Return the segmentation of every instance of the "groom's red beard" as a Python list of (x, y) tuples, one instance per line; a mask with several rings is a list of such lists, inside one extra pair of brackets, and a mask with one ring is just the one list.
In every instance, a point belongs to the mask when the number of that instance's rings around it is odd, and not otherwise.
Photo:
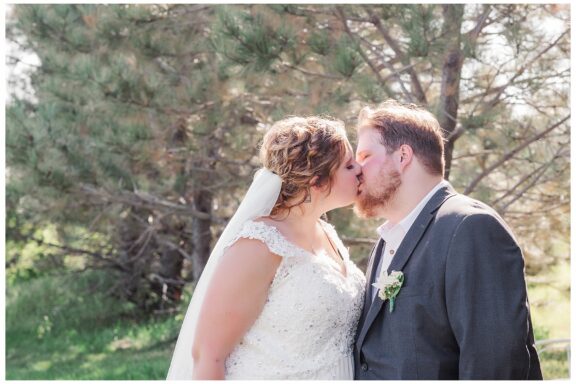
[(354, 206), (354, 210), (359, 217), (368, 218), (378, 217), (378, 213), (379, 209), (384, 208), (388, 205), (401, 185), (401, 176), (399, 172), (394, 170), (386, 173), (384, 170), (380, 174), (379, 185), (373, 187), (374, 191), (364, 188), (363, 192), (358, 196)]

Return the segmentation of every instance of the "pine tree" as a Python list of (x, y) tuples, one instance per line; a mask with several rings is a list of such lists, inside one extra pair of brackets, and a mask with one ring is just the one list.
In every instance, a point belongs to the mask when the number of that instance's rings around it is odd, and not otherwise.
[[(569, 7), (553, 5), (458, 5), (410, 4), (406, 5), (262, 5), (228, 8), (220, 27), (214, 28), (229, 39), (219, 47), (232, 65), (281, 78), (289, 73), (290, 82), (277, 81), (276, 85), (292, 96), (297, 88), (306, 105), (300, 105), (298, 111), (330, 112), (352, 124), (361, 105), (378, 103), (388, 98), (421, 105), (435, 113), (446, 135), (446, 177), (460, 190), (494, 205), (523, 237), (530, 265), (535, 266), (545, 258), (548, 241), (535, 241), (542, 220), (531, 220), (532, 214), (552, 207), (555, 213), (547, 214), (545, 220), (551, 226), (557, 215), (568, 221), (568, 199), (558, 204), (551, 198), (566, 194), (569, 164), (569, 22)], [(362, 224), (355, 224), (351, 216), (342, 221), (352, 223), (340, 227), (360, 235)], [(249, 42), (265, 40), (267, 47), (278, 47), (271, 56)], [(566, 227), (560, 224), (557, 240), (563, 242), (567, 239)]]
[[(38, 230), (49, 224), (57, 228), (60, 249), (67, 255), (84, 255), (89, 267), (107, 267), (118, 272), (118, 293), (148, 309), (158, 309), (180, 298), (183, 286), (199, 277), (214, 239), (238, 204), (258, 164), (257, 149), (263, 130), (272, 122), (287, 115), (328, 114), (346, 121), (352, 142), (356, 115), (363, 105), (376, 104), (388, 98), (420, 104), (435, 113), (446, 133), (447, 176), (457, 189), (492, 204), (509, 221), (523, 244), (530, 273), (560, 257), (557, 244), (568, 244), (569, 220), (569, 8), (562, 5), (445, 5), (423, 4), (395, 5), (180, 5), (15, 5), (7, 28), (7, 38), (39, 56), (40, 65), (31, 72), (32, 99), (15, 95), (7, 109), (7, 234), (10, 240), (41, 240)], [(366, 246), (377, 223), (357, 220), (349, 209), (329, 214), (332, 220), (353, 249), (353, 257), (362, 265), (368, 250)]]
[[(19, 37), (40, 59), (41, 65), (31, 76), (37, 102), (17, 98), (8, 109), (7, 140), (7, 161), (11, 174), (9, 185), (13, 192), (11, 210), (28, 209), (37, 220), (35, 227), (47, 222), (56, 223), (68, 253), (82, 247), (91, 258), (91, 266), (116, 269), (119, 276), (117, 292), (146, 309), (160, 308), (168, 300), (179, 300), (183, 284), (198, 278), (209, 255), (213, 230), (221, 226), (237, 203), (236, 197), (249, 181), (254, 169), (260, 119), (250, 107), (249, 98), (237, 93), (238, 87), (219, 66), (218, 58), (209, 45), (210, 24), (215, 10), (205, 5), (176, 6), (160, 5), (17, 5), (10, 28), (12, 39)], [(33, 209), (28, 202), (33, 201), (43, 209)], [(219, 216), (215, 216), (212, 206), (218, 206)]]

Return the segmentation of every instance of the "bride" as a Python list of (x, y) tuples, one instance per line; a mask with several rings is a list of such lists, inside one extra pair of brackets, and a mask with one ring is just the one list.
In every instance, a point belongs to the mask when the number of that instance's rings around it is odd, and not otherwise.
[(356, 327), (363, 303), (365, 276), (349, 258), (349, 254), (332, 226), (320, 219), (325, 212), (352, 204), (356, 198), (360, 168), (354, 157), (341, 122), (317, 117), (293, 117), (276, 122), (264, 137), (260, 153), (263, 168), (258, 171), (244, 199), (217, 242), (193, 295), (176, 345), (167, 379), (354, 379), (352, 351)]

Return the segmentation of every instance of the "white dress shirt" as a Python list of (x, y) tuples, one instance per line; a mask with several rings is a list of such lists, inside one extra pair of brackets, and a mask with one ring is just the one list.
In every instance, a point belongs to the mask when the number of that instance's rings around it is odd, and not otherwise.
[[(380, 275), (382, 269), (387, 270), (398, 248), (402, 242), (405, 236), (424, 207), (435, 193), (441, 188), (449, 185), (448, 181), (442, 180), (425, 196), (411, 212), (395, 225), (394, 225), (387, 221), (375, 230), (385, 242), (385, 244), (382, 251), (383, 253), (374, 276), (375, 281)], [(376, 296), (378, 289), (372, 289), (372, 301)]]

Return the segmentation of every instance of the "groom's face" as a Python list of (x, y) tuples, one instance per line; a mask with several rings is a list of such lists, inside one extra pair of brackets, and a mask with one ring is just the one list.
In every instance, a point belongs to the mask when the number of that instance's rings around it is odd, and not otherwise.
[(355, 210), (358, 215), (368, 218), (385, 216), (387, 207), (394, 198), (401, 184), (401, 176), (395, 164), (394, 158), (394, 154), (389, 154), (386, 149), (381, 143), (380, 138), (380, 134), (377, 130), (370, 128), (363, 128), (359, 130), (357, 151), (356, 152), (356, 159), (362, 168), (361, 182), (355, 206)]

